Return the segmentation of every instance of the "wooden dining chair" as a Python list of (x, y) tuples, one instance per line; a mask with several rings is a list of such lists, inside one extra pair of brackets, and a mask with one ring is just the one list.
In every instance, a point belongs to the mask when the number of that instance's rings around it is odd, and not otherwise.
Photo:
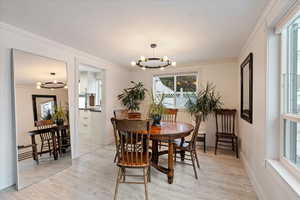
[(126, 109), (118, 109), (113, 111), (114, 117), (116, 119), (128, 119), (128, 110)]
[[(160, 120), (170, 122), (175, 122), (177, 121), (177, 117), (178, 109), (172, 109), (168, 108), (170, 109), (165, 109), (164, 114), (163, 112), (162, 119)], [(168, 142), (166, 141), (160, 141), (158, 145), (159, 145), (159, 149), (161, 149), (161, 147), (168, 147)]]
[(116, 152), (114, 158), (114, 163), (116, 162), (118, 155), (118, 153), (120, 149), (120, 141), (118, 132), (115, 125), (116, 122), (114, 122), (118, 119), (114, 118), (111, 118), (111, 121), (113, 126), (114, 140), (115, 140)]
[[(40, 155), (44, 154), (42, 153), (48, 153), (48, 151), (51, 157), (52, 151), (52, 143), (53, 145), (52, 139), (52, 135), (50, 131), (49, 132), (43, 133), (40, 134), (41, 144)], [(53, 127), (54, 125), (53, 121), (51, 120), (42, 120), (40, 121), (36, 121), (35, 124), (38, 130), (49, 128)]]
[[(117, 132), (119, 139), (120, 144), (117, 159), (117, 166), (119, 167), (116, 184), (114, 200), (118, 199), (117, 198), (118, 192), (118, 188), (120, 183), (136, 184), (144, 184), (145, 194), (145, 199), (148, 200), (148, 192), (147, 183), (150, 182), (150, 164), (151, 154), (149, 153), (150, 127), (149, 121), (143, 120), (122, 120), (112, 119), (112, 121), (114, 128)], [(126, 168), (143, 169), (143, 175), (132, 175), (126, 174)], [(126, 181), (126, 176), (143, 177), (143, 182), (134, 182)], [(144, 148), (139, 148), (138, 143), (139, 140), (143, 147)]]
[(177, 121), (177, 117), (178, 109), (166, 109), (163, 114), (162, 117), (162, 121), (175, 122)]
[(237, 135), (235, 133), (235, 122), (236, 112), (238, 112), (234, 109), (220, 109), (215, 111), (216, 125), (216, 136), (215, 149), (215, 153), (216, 155), (217, 151), (219, 145), (223, 147), (229, 147), (236, 153), (236, 157), (239, 158), (238, 139)]
[[(181, 159), (184, 160), (189, 160), (193, 163), (192, 164), (194, 171), (195, 178), (198, 179), (197, 172), (195, 164), (195, 161), (196, 159), (197, 167), (200, 168), (200, 166), (196, 150), (196, 138), (197, 138), (200, 125), (201, 121), (201, 117), (200, 116), (196, 116), (196, 124), (194, 129), (192, 135), (191, 139), (186, 141), (185, 138), (177, 139), (175, 141), (175, 156), (174, 158), (176, 163), (177, 152), (181, 154)], [(185, 158), (185, 159), (182, 158), (189, 155), (190, 159)], [(190, 154), (185, 154), (188, 153)]]

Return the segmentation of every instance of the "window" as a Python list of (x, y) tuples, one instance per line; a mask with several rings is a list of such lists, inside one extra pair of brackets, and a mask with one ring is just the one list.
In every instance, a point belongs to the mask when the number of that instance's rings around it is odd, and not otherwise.
[(161, 97), (163, 93), (165, 96), (163, 103), (167, 108), (184, 108), (189, 96), (195, 94), (197, 90), (197, 74), (195, 73), (191, 73), (189, 74), (168, 75), (154, 76), (153, 79), (153, 92), (156, 99), (161, 99), (157, 97)]
[(298, 18), (292, 22), (282, 34), (283, 41), (282, 42), (285, 56), (283, 57), (284, 61), (282, 68), (282, 79), (283, 83), (282, 100), (282, 104), (283, 136), (283, 153), (282, 151), (283, 158), (296, 167), (300, 169), (300, 64), (299, 60), (300, 44), (299, 38), (300, 18)]

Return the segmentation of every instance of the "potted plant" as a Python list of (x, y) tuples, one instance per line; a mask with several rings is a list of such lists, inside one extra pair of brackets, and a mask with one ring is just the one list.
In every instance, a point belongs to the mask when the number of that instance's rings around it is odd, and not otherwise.
[(52, 120), (59, 126), (64, 124), (64, 121), (66, 117), (65, 112), (62, 106), (58, 106), (60, 107), (56, 107), (52, 117)]
[(162, 115), (165, 111), (165, 106), (163, 105), (163, 101), (165, 96), (163, 93), (162, 95), (160, 99), (161, 100), (156, 101), (154, 96), (153, 95), (152, 91), (150, 95), (151, 97), (151, 103), (149, 109), (149, 115), (152, 120), (153, 118), (153, 125), (156, 126), (160, 126), (161, 117)]
[(122, 105), (126, 107), (129, 111), (128, 116), (130, 118), (139, 118), (141, 117), (141, 113), (135, 111), (139, 111), (140, 107), (139, 107), (141, 102), (145, 99), (145, 95), (147, 90), (142, 82), (139, 82), (137, 83), (133, 81), (131, 81), (131, 84), (134, 86), (124, 89), (123, 91), (119, 96), (118, 94), (118, 99), (121, 101)]
[(214, 112), (217, 109), (221, 108), (222, 103), (221, 98), (221, 97), (215, 90), (215, 86), (211, 83), (207, 83), (205, 88), (201, 89), (196, 95), (189, 97), (187, 102), (185, 106), (186, 106), (187, 111), (192, 114), (191, 115), (195, 116), (199, 116), (201, 121), (204, 122), (210, 114)]

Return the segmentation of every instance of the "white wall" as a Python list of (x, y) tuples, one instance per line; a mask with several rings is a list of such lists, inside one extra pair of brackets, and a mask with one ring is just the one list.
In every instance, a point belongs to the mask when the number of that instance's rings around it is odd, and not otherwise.
[(73, 157), (77, 156), (76, 148), (78, 145), (77, 137), (76, 119), (78, 116), (76, 113), (78, 99), (77, 94), (78, 90), (77, 86), (78, 76), (77, 68), (79, 63), (83, 63), (102, 68), (105, 70), (105, 91), (104, 95), (106, 107), (105, 109), (106, 121), (105, 125), (108, 127), (105, 135), (107, 142), (112, 140), (111, 128), (109, 119), (114, 108), (118, 107), (119, 102), (117, 101), (116, 96), (124, 86), (127, 86), (129, 73), (128, 70), (115, 65), (109, 62), (74, 49), (17, 28), (0, 22), (0, 98), (0, 105), (1, 109), (0, 116), (0, 125), (1, 129), (0, 136), (0, 189), (7, 187), (14, 184), (16, 179), (16, 160), (15, 135), (12, 121), (13, 115), (12, 105), (11, 70), (11, 48), (14, 48), (55, 59), (66, 61), (68, 68), (68, 78), (70, 110), (70, 115), (72, 139), (72, 151)]
[[(157, 70), (148, 70), (144, 71), (142, 70), (134, 71), (132, 76), (133, 80), (143, 82), (148, 90), (152, 90), (152, 79), (153, 75), (164, 74), (196, 72), (198, 73), (198, 88), (202, 86), (203, 87), (208, 82), (213, 82), (216, 86), (216, 91), (218, 91), (222, 97), (223, 103), (224, 103), (223, 108), (237, 108), (238, 104), (237, 100), (238, 88), (237, 80), (238, 66), (236, 61), (231, 60), (231, 61), (214, 62), (192, 67), (170, 67), (163, 71)], [(207, 134), (207, 142), (208, 146), (214, 146), (215, 140), (215, 119), (211, 116), (207, 121), (207, 122), (201, 125), (201, 129), (205, 130)], [(184, 110), (180, 110), (178, 116), (178, 121), (193, 123), (190, 114)], [(147, 113), (147, 109), (150, 102), (148, 97), (141, 107), (142, 109), (142, 113)]]
[(16, 112), (18, 113), (16, 116), (16, 128), (18, 137), (17, 138), (17, 144), (20, 145), (24, 145), (31, 144), (31, 139), (29, 135), (28, 136), (28, 131), (37, 129), (34, 125), (34, 119), (32, 99), (32, 95), (55, 95), (57, 99), (57, 105), (62, 105), (60, 106), (65, 107), (67, 105), (68, 101), (68, 90), (64, 89), (53, 90), (45, 89), (36, 89), (35, 86), (21, 85), (17, 85), (16, 88)]
[[(276, 40), (274, 45), (270, 45), (269, 37), (274, 30), (273, 26), (275, 22), (287, 9), (293, 1), (272, 1), (260, 19), (255, 29), (242, 49), (239, 59), (239, 64), (241, 64), (251, 51), (254, 55), (253, 70), (253, 124), (250, 124), (239, 117), (239, 128), (241, 143), (241, 156), (254, 187), (260, 199), (272, 200), (293, 199), (300, 199), (291, 189), (283, 179), (278, 176), (279, 175), (265, 163), (265, 159), (271, 159), (278, 158), (279, 143), (274, 138), (279, 138), (278, 120), (276, 126), (276, 116), (270, 116), (270, 114), (278, 114), (278, 104), (279, 99), (273, 99), (269, 95), (271, 90), (279, 90), (278, 78), (274, 77), (272, 82), (268, 80), (269, 73), (275, 75), (278, 70), (273, 68), (279, 67), (269, 60), (269, 54), (275, 55), (273, 51), (276, 46)], [(237, 75), (239, 78), (238, 82), (239, 86), (238, 91), (240, 94), (240, 72)], [(272, 132), (269, 127), (270, 123), (272, 127)], [(273, 149), (275, 144), (277, 149)]]

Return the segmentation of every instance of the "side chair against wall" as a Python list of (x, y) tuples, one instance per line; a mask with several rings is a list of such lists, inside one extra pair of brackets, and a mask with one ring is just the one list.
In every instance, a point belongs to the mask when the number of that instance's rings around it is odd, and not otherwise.
[[(198, 179), (197, 172), (195, 164), (195, 161), (196, 159), (197, 167), (200, 168), (200, 166), (196, 150), (196, 138), (197, 138), (200, 125), (201, 121), (201, 117), (200, 116), (196, 116), (196, 124), (194, 129), (192, 135), (191, 139), (189, 141), (185, 141), (185, 139), (184, 138), (175, 140), (175, 163), (176, 161), (177, 153), (180, 153), (182, 161), (184, 160), (184, 156), (186, 152), (187, 153), (188, 152), (187, 156), (191, 157), (189, 158), (191, 159), (187, 159), (185, 158), (187, 160), (191, 160), (194, 171), (195, 178)], [(184, 155), (182, 155), (183, 154), (184, 152)]]
[(218, 146), (227, 147), (231, 147), (233, 152), (234, 150), (237, 158), (239, 158), (238, 139), (237, 135), (235, 133), (235, 122), (236, 112), (238, 112), (234, 109), (220, 109), (215, 111), (216, 125), (216, 136), (215, 151), (215, 155), (217, 152)]
[[(120, 144), (117, 159), (117, 166), (119, 167), (116, 184), (114, 200), (118, 199), (117, 198), (119, 185), (120, 183), (137, 184), (144, 184), (145, 194), (145, 199), (148, 200), (148, 192), (147, 183), (150, 182), (150, 166), (151, 154), (149, 153), (150, 127), (149, 121), (143, 120), (118, 120), (113, 118), (112, 121), (114, 128), (119, 136)], [(126, 174), (126, 168), (143, 169), (143, 175), (130, 175)], [(143, 182), (130, 182), (125, 180), (125, 176), (143, 177)], [(140, 143), (144, 148), (139, 148)]]
[[(52, 149), (52, 136), (51, 132), (46, 132), (48, 133), (42, 133), (40, 134), (41, 142), (41, 147), (40, 152), (41, 156), (44, 152), (49, 152), (49, 153), (51, 157)], [(53, 127), (54, 124), (52, 120), (39, 120), (41, 121), (36, 121), (35, 124), (38, 130), (49, 128)]]

